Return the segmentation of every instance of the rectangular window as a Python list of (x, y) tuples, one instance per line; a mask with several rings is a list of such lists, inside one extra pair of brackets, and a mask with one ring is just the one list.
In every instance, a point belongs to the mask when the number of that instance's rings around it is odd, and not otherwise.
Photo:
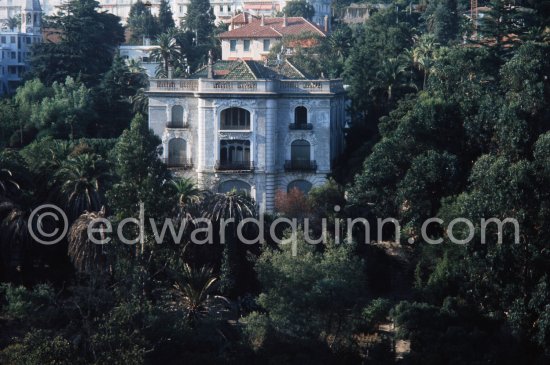
[(237, 41), (235, 40), (230, 40), (230, 50), (231, 52), (235, 52), (236, 50)]
[(264, 39), (263, 42), (263, 50), (264, 52), (268, 52), (270, 49), (270, 40), (268, 39)]
[(16, 39), (15, 36), (11, 36), (10, 39), (10, 43), (16, 43)]
[(244, 52), (249, 52), (250, 50), (250, 40), (244, 40), (243, 43)]
[(16, 59), (16, 52), (11, 52), (11, 59)]
[(26, 42), (27, 44), (31, 44), (32, 39), (30, 38), (32, 37), (26, 37)]

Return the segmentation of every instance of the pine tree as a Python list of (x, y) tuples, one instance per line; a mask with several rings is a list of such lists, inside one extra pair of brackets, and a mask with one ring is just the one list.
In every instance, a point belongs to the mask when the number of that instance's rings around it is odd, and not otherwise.
[(112, 156), (115, 172), (119, 180), (107, 194), (110, 205), (115, 209), (115, 214), (121, 218), (136, 216), (139, 210), (139, 202), (143, 203), (147, 216), (160, 219), (169, 212), (172, 185), (170, 184), (171, 178), (166, 166), (159, 160), (157, 149), (161, 142), (148, 127), (147, 120), (139, 114), (132, 120), (130, 128), (124, 131), (114, 149)]
[(145, 75), (138, 73), (132, 73), (122, 58), (118, 56), (116, 56), (110, 69), (103, 77), (96, 96), (96, 109), (99, 115), (97, 119), (97, 123), (93, 131), (99, 136), (119, 136), (122, 131), (127, 128), (132, 117), (132, 108), (131, 99), (137, 92), (141, 88), (145, 86), (147, 81)]
[(191, 0), (187, 13), (183, 21), (183, 25), (186, 29), (195, 33), (195, 43), (198, 45), (205, 42), (212, 34), (214, 30), (214, 23), (215, 17), (212, 9), (209, 0)]
[(450, 42), (457, 39), (459, 31), (459, 20), (457, 0), (437, 0), (429, 3), (428, 7), (422, 17), (425, 21), (427, 31), (435, 36), (436, 41), (440, 44), (445, 45)]
[(154, 38), (159, 32), (159, 25), (157, 20), (151, 13), (150, 9), (140, 0), (133, 4), (130, 10), (128, 18), (128, 27), (131, 32), (131, 37), (130, 42), (134, 44), (141, 44), (144, 37), (149, 38)]
[(504, 59), (508, 59), (511, 55), (511, 51), (513, 47), (517, 43), (515, 38), (522, 38), (525, 34), (527, 30), (526, 23), (525, 14), (519, 11), (512, 0), (492, 0), (489, 5), (490, 10), (487, 15), (482, 18), (480, 25), (480, 33), (482, 38), (494, 41), (489, 43), (496, 52), (498, 56)]
[(165, 0), (161, 0), (158, 18), (159, 32), (164, 33), (173, 28), (175, 28), (175, 24), (173, 18), (173, 14), (170, 7), (169, 3)]
[(433, 13), (433, 32), (439, 44), (444, 44), (456, 40), (459, 32), (459, 20), (457, 8), (457, 0), (442, 0), (437, 5)]
[(105, 73), (110, 67), (115, 52), (120, 43), (124, 42), (124, 31), (119, 22), (120, 18), (114, 15), (99, 11), (99, 3), (94, 0), (73, 0), (60, 7), (60, 13), (50, 18), (51, 28), (60, 30), (61, 41), (57, 43), (44, 42), (33, 47), (33, 53), (31, 63), (33, 72), (45, 85), (50, 85), (55, 81), (64, 82), (68, 76), (81, 81), (87, 86), (96, 85), (100, 79), (98, 75)]

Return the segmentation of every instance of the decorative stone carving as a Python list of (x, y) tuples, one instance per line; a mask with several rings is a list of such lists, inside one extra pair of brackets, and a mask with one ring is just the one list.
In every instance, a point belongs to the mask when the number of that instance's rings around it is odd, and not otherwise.
[(175, 138), (181, 138), (185, 139), (188, 143), (190, 143), (192, 138), (192, 133), (190, 130), (186, 129), (171, 129), (165, 128), (162, 138), (162, 142), (167, 144), (169, 140)]
[(219, 132), (219, 136), (220, 140), (246, 140), (251, 138), (251, 132), (247, 132), (233, 131), (235, 132), (229, 131), (222, 131), (224, 132)]
[(313, 130), (294, 130), (289, 132), (285, 137), (284, 144), (287, 150), (289, 149), (293, 141), (298, 140), (307, 140), (310, 144), (313, 149), (317, 146), (317, 139), (315, 134)]
[(249, 99), (217, 99), (219, 100), (214, 100), (213, 105), (217, 111), (221, 111), (223, 109), (231, 107), (239, 107), (247, 109), (251, 112), (257, 107), (257, 100)]

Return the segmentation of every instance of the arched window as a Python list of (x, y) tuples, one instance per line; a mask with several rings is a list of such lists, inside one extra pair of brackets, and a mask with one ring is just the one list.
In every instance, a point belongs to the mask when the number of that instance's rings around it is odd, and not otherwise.
[(187, 157), (187, 149), (186, 140), (179, 138), (174, 138), (169, 141), (168, 146), (168, 166), (184, 166), (188, 164)]
[(294, 115), (294, 122), (297, 127), (303, 127), (307, 126), (308, 121), (307, 116), (307, 111), (306, 107), (302, 106), (299, 106), (295, 108)]
[(248, 195), (250, 195), (251, 191), (251, 186), (247, 183), (243, 181), (239, 180), (229, 180), (223, 182), (219, 184), (218, 191), (220, 193), (227, 193), (233, 191), (243, 192), (247, 194)]
[(218, 163), (218, 169), (235, 170), (247, 170), (252, 168), (250, 150), (250, 141), (246, 140), (222, 140), (220, 143), (220, 159)]
[(305, 180), (294, 180), (288, 184), (287, 191), (289, 192), (294, 189), (296, 188), (305, 194), (308, 194), (312, 187), (312, 185), (309, 181)]
[(308, 171), (316, 170), (316, 162), (311, 160), (311, 147), (310, 143), (306, 140), (294, 140), (291, 145), (291, 159), (286, 161), (285, 162), (285, 170), (289, 171), (296, 170), (310, 170)]
[(184, 111), (183, 107), (179, 105), (176, 105), (172, 107), (172, 112), (171, 127), (176, 128), (183, 128), (184, 126)]
[(250, 129), (250, 112), (245, 109), (234, 107), (223, 110), (221, 113), (221, 122), (220, 129), (225, 130), (246, 130)]
[(296, 161), (308, 161), (309, 163), (310, 157), (310, 143), (306, 140), (296, 140), (292, 142), (291, 147), (291, 159), (293, 162)]

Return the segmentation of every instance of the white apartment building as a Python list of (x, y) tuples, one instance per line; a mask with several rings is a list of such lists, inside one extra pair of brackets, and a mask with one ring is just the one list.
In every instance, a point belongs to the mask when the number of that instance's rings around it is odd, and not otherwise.
[(4, 28), (0, 33), (0, 94), (11, 93), (21, 84), (23, 75), (29, 68), (28, 62), (30, 57), (31, 46), (36, 43), (41, 42), (41, 17), (42, 11), (38, 0), (26, 0), (24, 5), (21, 9), (21, 24), (19, 29), (8, 29)]
[[(217, 22), (225, 21), (240, 12), (247, 11), (255, 15), (259, 15), (274, 16), (283, 9), (286, 4), (287, 0), (210, 0), (211, 5)], [(101, 7), (111, 13), (120, 17), (123, 24), (125, 24), (129, 14), (131, 6), (139, 0), (98, 0)], [(0, 21), (20, 14), (27, 0), (0, 0)], [(315, 15), (312, 20), (317, 25), (322, 26), (324, 21), (325, 16), (331, 17), (331, 0), (307, 0), (315, 9)], [(185, 16), (191, 0), (168, 0), (172, 11), (176, 25), (179, 25)], [(45, 15), (52, 15), (58, 12), (60, 6), (69, 1), (67, 0), (40, 0), (41, 6)], [(160, 7), (160, 0), (141, 0), (145, 3), (149, 3), (152, 14), (157, 15)]]
[(149, 40), (146, 40), (143, 45), (123, 45), (119, 46), (119, 53), (120, 57), (124, 59), (128, 63), (129, 60), (137, 61), (139, 64), (145, 71), (148, 77), (154, 77), (159, 66), (161, 62), (157, 62), (152, 59), (151, 56), (152, 51), (160, 47), (157, 45), (151, 45)]

